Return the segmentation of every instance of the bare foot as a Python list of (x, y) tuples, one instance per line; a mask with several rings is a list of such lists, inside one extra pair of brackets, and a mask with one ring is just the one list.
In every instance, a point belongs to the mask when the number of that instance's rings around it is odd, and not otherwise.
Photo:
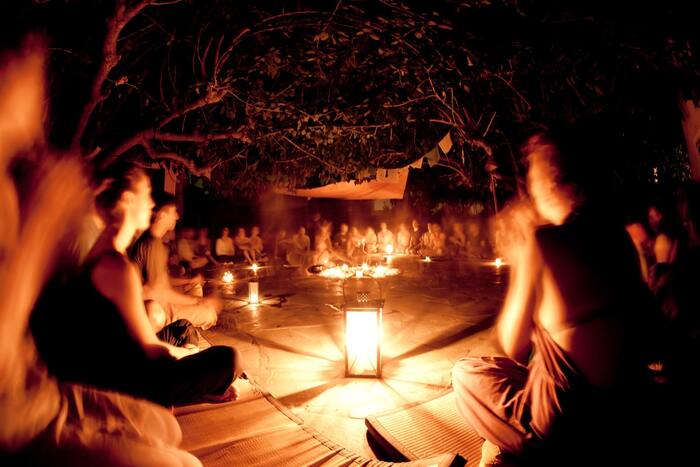
[(203, 396), (203, 400), (207, 402), (216, 403), (228, 402), (237, 400), (239, 396), (239, 391), (231, 384), (223, 394), (219, 395), (215, 395), (211, 394)]

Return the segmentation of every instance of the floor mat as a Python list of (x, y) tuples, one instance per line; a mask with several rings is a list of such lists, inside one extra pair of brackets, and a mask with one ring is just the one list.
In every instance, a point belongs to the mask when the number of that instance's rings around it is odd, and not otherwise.
[[(183, 432), (182, 448), (194, 453), (207, 467), (232, 466), (350, 466), (385, 467), (397, 464), (377, 461), (357, 455), (337, 445), (306, 425), (274, 398), (246, 381), (237, 381), (236, 386), (240, 393), (239, 399), (233, 402), (217, 404), (200, 404), (177, 408), (176, 415)], [(465, 460), (456, 454), (438, 453), (427, 458), (397, 465), (448, 467), (465, 466)]]
[(469, 467), (479, 465), (483, 440), (464, 420), (457, 410), (454, 394), (451, 390), (425, 402), (411, 404), (366, 418), (365, 422), (372, 437), (388, 452), (400, 459), (412, 460), (429, 457), (438, 453), (450, 452), (459, 454), (467, 459)]

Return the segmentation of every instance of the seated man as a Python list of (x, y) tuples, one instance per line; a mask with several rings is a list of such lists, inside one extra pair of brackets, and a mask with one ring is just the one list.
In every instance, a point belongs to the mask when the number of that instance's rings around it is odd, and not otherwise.
[(223, 227), (221, 237), (216, 240), (215, 248), (215, 252), (217, 257), (220, 261), (229, 262), (233, 262), (235, 254), (235, 248), (233, 244), (233, 239), (229, 235), (229, 231), (228, 227)]
[(166, 325), (179, 319), (188, 319), (194, 326), (206, 329), (216, 324), (220, 305), (216, 299), (196, 297), (179, 292), (174, 287), (201, 286), (202, 279), (199, 275), (191, 279), (186, 278), (176, 279), (168, 276), (168, 252), (161, 239), (169, 231), (173, 229), (179, 217), (174, 197), (164, 194), (158, 200), (153, 212), (153, 221), (150, 228), (142, 234), (132, 247), (129, 255), (139, 268), (144, 286), (144, 299), (156, 301), (163, 306), (167, 313)]
[(181, 233), (181, 237), (177, 241), (177, 252), (181, 263), (187, 264), (187, 269), (191, 271), (200, 269), (206, 265), (209, 261), (205, 256), (196, 256), (194, 248), (194, 230), (191, 228), (184, 228)]

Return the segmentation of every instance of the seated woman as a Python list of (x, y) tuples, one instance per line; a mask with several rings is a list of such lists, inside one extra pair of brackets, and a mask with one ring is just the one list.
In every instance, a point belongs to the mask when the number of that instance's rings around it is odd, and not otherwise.
[(354, 226), (350, 228), (350, 233), (347, 245), (347, 249), (346, 251), (347, 257), (351, 259), (356, 262), (361, 262), (364, 256), (363, 247), (364, 238), (357, 227)]
[(377, 233), (378, 247), (380, 253), (387, 253), (387, 246), (391, 244), (392, 252), (395, 247), (394, 242), (394, 235), (388, 228), (386, 222), (380, 222), (380, 231)]
[(306, 235), (306, 230), (304, 227), (300, 227), (296, 234), (292, 238), (291, 242), (287, 251), (287, 262), (293, 266), (300, 266), (305, 267), (309, 260), (310, 250), (310, 239), (308, 235)]
[(250, 242), (251, 250), (251, 255), (254, 262), (262, 261), (263, 257), (263, 251), (264, 247), (262, 238), (260, 236), (260, 228), (257, 226), (253, 226), (251, 230)]
[(634, 399), (642, 387), (641, 329), (649, 303), (640, 272), (636, 251), (623, 227), (590, 207), (585, 176), (594, 172), (585, 166), (592, 152), (579, 148), (592, 134), (552, 133), (532, 137), (526, 149), (529, 163), (528, 188), (539, 215), (550, 224), (539, 228), (510, 254), (511, 274), (508, 293), (496, 326), (497, 338), (508, 357), (473, 357), (460, 360), (454, 368), (452, 377), (458, 408), (465, 419), (481, 436), (517, 461), (535, 465), (600, 465), (601, 458), (608, 461), (618, 454), (628, 456), (632, 452), (623, 448), (619, 436), (636, 441), (634, 414), (641, 406)]
[(219, 261), (228, 262), (233, 262), (235, 253), (235, 248), (233, 244), (233, 239), (229, 235), (229, 230), (227, 226), (222, 229), (221, 237), (216, 240), (215, 248), (215, 252)]
[(203, 227), (198, 230), (197, 237), (195, 244), (195, 252), (198, 257), (206, 258), (210, 264), (218, 264), (217, 260), (212, 256), (211, 240), (208, 234), (208, 227)]
[(231, 347), (215, 346), (198, 353), (161, 342), (154, 332), (145, 309), (141, 281), (137, 268), (130, 262), (125, 253), (136, 231), (148, 228), (153, 204), (150, 193), (150, 181), (141, 169), (128, 166), (112, 168), (107, 177), (107, 188), (97, 195), (96, 204), (107, 226), (88, 256), (81, 274), (70, 290), (71, 306), (53, 320), (52, 332), (61, 336), (60, 340), (36, 341), (51, 371), (62, 379), (114, 390), (154, 401), (166, 406), (195, 402), (203, 399), (224, 400), (236, 397), (231, 383), (241, 374), (241, 362), (237, 351)]
[(180, 263), (186, 268), (188, 273), (195, 271), (204, 267), (209, 261), (206, 257), (202, 256), (196, 255), (195, 250), (195, 245), (196, 241), (194, 237), (194, 230), (191, 228), (184, 228), (180, 233), (180, 237), (177, 241), (177, 252)]
[(234, 238), (234, 244), (237, 251), (238, 257), (243, 259), (252, 265), (255, 261), (254, 260), (250, 242), (250, 239), (246, 235), (245, 229), (241, 227), (237, 229), (237, 234)]
[(24, 153), (38, 142), (37, 147), (46, 147), (41, 138), (46, 107), (43, 89), (44, 51), (36, 44), (29, 40), (22, 54), (13, 55), (0, 51), (0, 207), (0, 297), (0, 399), (0, 465), (202, 466), (194, 456), (177, 448), (183, 435), (174, 416), (166, 409), (155, 404), (120, 394), (58, 380), (48, 372), (38, 355), (27, 325), (31, 311), (48, 273), (54, 269), (56, 257), (62, 253), (70, 231), (81, 223), (81, 211), (90, 204), (81, 159), (64, 156), (56, 159), (50, 155), (32, 153), (31, 163), (39, 165), (31, 178), (31, 190), (16, 188), (10, 170), (18, 154)]
[(396, 253), (403, 254), (408, 253), (410, 242), (410, 233), (406, 227), (405, 223), (400, 223), (398, 228), (397, 237)]
[(364, 238), (364, 254), (375, 254), (378, 250), (378, 241), (376, 233), (372, 227), (368, 227), (365, 231)]
[(452, 235), (448, 238), (449, 245), (448, 249), (452, 255), (457, 256), (462, 256), (466, 254), (466, 237), (464, 232), (463, 225), (459, 222), (454, 222), (452, 227), (453, 231)]

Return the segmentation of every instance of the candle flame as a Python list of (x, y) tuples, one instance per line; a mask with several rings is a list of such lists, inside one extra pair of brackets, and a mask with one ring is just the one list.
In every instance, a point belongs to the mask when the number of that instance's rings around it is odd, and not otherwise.
[(391, 244), (387, 244), (385, 248), (385, 252), (389, 255), (391, 255), (393, 253), (394, 249), (393, 245)]
[(233, 282), (234, 278), (233, 274), (229, 271), (226, 271), (223, 275), (223, 279), (222, 277), (223, 282), (227, 284), (231, 284)]

